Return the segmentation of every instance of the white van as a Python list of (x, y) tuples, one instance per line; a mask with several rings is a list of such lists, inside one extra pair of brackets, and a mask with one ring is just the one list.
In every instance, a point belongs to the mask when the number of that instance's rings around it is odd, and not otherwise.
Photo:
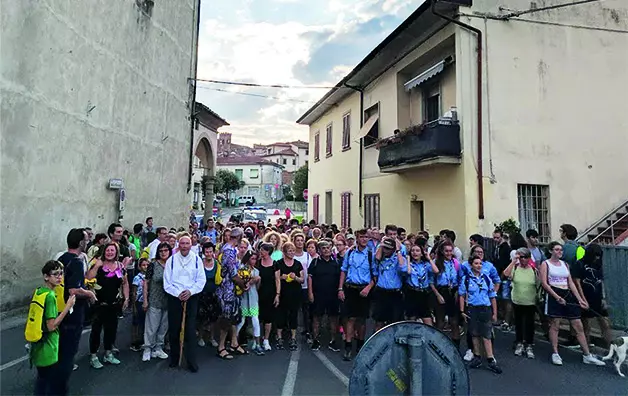
[(254, 205), (256, 202), (255, 197), (251, 195), (242, 195), (244, 196), (239, 196), (237, 197), (238, 205), (247, 206)]

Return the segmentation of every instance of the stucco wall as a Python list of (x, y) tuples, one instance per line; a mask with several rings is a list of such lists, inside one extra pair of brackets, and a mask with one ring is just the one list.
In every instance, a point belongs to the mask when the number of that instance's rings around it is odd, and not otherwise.
[[(242, 179), (246, 185), (236, 193), (236, 196), (243, 195), (249, 195), (249, 186), (258, 186), (260, 193), (256, 197), (257, 203), (266, 203), (278, 198), (282, 195), (281, 187), (282, 183), (282, 171), (281, 167), (270, 165), (252, 164), (254, 165), (220, 165), (218, 169), (224, 169), (234, 173), (237, 170), (242, 170)], [(252, 178), (250, 176), (252, 168), (258, 170), (258, 178)], [(279, 189), (274, 186), (279, 184)]]
[(1, 193), (2, 229), (0, 287), (3, 310), (24, 300), (41, 280), (40, 268), (46, 260), (65, 248), (65, 238), (69, 228), (90, 226), (98, 233), (117, 218), (117, 197), (115, 192), (105, 189), (109, 178), (124, 178), (127, 196), (124, 224), (129, 227), (152, 214), (156, 224), (185, 225), (189, 200), (186, 190), (190, 136), (186, 105), (193, 33), (193, 1), (156, 2), (151, 17), (141, 13), (133, 0), (102, 2), (74, 2), (60, 1), (34, 2), (1, 0), (1, 75), (0, 79), (2, 144), (1, 151)]
[[(517, 183), (550, 185), (550, 227), (553, 238), (558, 238), (557, 231), (561, 223), (573, 223), (581, 232), (628, 197), (628, 122), (626, 118), (628, 106), (624, 87), (628, 87), (628, 3), (618, 0), (610, 0), (600, 4), (582, 5), (526, 15), (522, 20), (496, 21), (462, 17), (485, 32), (485, 69), (484, 156), (486, 221), (477, 220), (477, 182), (470, 161), (476, 159), (477, 145), (474, 105), (462, 110), (463, 127), (466, 157), (468, 191), (466, 195), (467, 207), (472, 208), (467, 217), (469, 228), (489, 232), (493, 224), (509, 217), (517, 218)], [(468, 103), (475, 93), (474, 40), (469, 33), (461, 31), (458, 49), (460, 103)], [(510, 1), (507, 6), (518, 9), (528, 9), (528, 2)], [(497, 5), (478, 4), (482, 11), (497, 12)], [(558, 3), (547, 1), (544, 6)]]
[[(319, 217), (316, 221), (323, 222), (325, 218), (326, 209), (325, 195), (326, 191), (332, 191), (332, 220), (340, 226), (341, 204), (341, 193), (351, 192), (351, 226), (355, 229), (363, 226), (363, 215), (360, 211), (359, 204), (359, 173), (358, 169), (359, 157), (359, 144), (356, 137), (360, 129), (360, 95), (356, 92), (348, 97), (341, 103), (332, 109), (310, 126), (309, 172), (308, 185), (309, 196), (308, 201), (308, 218), (313, 220), (313, 198), (315, 194), (320, 194), (319, 207)], [(342, 133), (343, 117), (348, 111), (351, 115), (350, 140), (350, 149), (343, 151), (342, 146)], [(333, 123), (332, 144), (332, 157), (326, 157), (326, 126), (331, 122)], [(314, 161), (314, 136), (316, 132), (320, 132), (320, 161)]]

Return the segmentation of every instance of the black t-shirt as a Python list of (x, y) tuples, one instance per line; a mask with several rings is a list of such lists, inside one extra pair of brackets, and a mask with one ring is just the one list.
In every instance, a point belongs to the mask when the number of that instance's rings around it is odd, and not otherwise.
[[(79, 256), (73, 253), (66, 252), (58, 259), (64, 266), (64, 300), (67, 301), (70, 295), (69, 292), (70, 289), (83, 289), (85, 277), (83, 261), (79, 257)], [(82, 320), (88, 301), (82, 298), (77, 298), (73, 310), (73, 314), (66, 316), (63, 322), (69, 323), (82, 324)]]
[(265, 267), (260, 263), (258, 267), (260, 275), (260, 285), (258, 291), (260, 298), (274, 298), (276, 291), (275, 277), (276, 267), (276, 262), (273, 262), (273, 266)]
[(122, 243), (120, 243), (118, 244), (119, 250), (119, 259), (118, 261), (122, 262), (124, 258), (129, 257), (131, 257), (130, 251), (128, 246)]
[[(114, 276), (106, 276), (111, 273), (105, 273), (102, 267), (97, 270), (96, 278), (97, 284), (101, 287), (96, 292), (97, 299), (100, 304), (104, 303), (110, 305), (118, 302), (118, 297), (121, 285), (122, 285), (122, 278), (117, 276), (114, 272)], [(124, 268), (120, 267), (120, 272), (122, 276), (126, 276)]]
[[(287, 266), (284, 259), (279, 259), (281, 260), (276, 261), (276, 268), (280, 271), (280, 275), (286, 275), (292, 273), (299, 277), (303, 268), (302, 264), (298, 260), (294, 260), (292, 266)], [(281, 292), (282, 296), (293, 296), (296, 298), (300, 298), (301, 294), (301, 284), (294, 280), (290, 282), (289, 281), (281, 279)]]
[(341, 267), (337, 260), (331, 258), (327, 261), (320, 257), (318, 257), (312, 261), (308, 269), (308, 274), (312, 279), (312, 285), (314, 296), (330, 296), (337, 299), (335, 291), (338, 287), (340, 276), (340, 269)]
[(582, 288), (585, 298), (589, 301), (601, 301), (603, 296), (602, 286), (604, 277), (602, 264), (598, 266), (586, 264), (580, 259), (570, 270), (573, 278), (576, 279), (580, 279)]
[(498, 246), (496, 250), (493, 264), (494, 264), (500, 276), (504, 273), (503, 272), (508, 266), (511, 262), (510, 255), (511, 249), (509, 243), (505, 241)]

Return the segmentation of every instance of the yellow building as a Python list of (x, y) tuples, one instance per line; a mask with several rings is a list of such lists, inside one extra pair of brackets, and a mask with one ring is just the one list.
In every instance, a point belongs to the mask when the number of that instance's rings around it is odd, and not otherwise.
[[(628, 34), (628, 5), (619, 0), (609, 0), (603, 9), (594, 3), (518, 15), (513, 10), (527, 10), (528, 1), (511, 0), (502, 2), (510, 11), (503, 11), (492, 1), (475, 1), (469, 6), (425, 2), (345, 77), (296, 122), (310, 126), (309, 217), (321, 222), (354, 227), (396, 224), (412, 232), (422, 229), (435, 233), (444, 228), (454, 229), (463, 238), (473, 233), (490, 234), (495, 224), (512, 217), (520, 221), (523, 229), (536, 228), (544, 240), (556, 238), (560, 224), (570, 223), (582, 230), (628, 199), (628, 131), (625, 92), (615, 87), (628, 87)], [(623, 18), (608, 17), (609, 9)]]

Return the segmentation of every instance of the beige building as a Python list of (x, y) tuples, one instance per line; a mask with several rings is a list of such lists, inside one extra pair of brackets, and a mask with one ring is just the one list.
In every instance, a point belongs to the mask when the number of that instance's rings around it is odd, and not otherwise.
[(246, 157), (224, 157), (218, 158), (217, 164), (219, 169), (224, 169), (234, 173), (245, 184), (242, 188), (232, 193), (230, 198), (234, 198), (238, 196), (254, 196), (257, 204), (264, 204), (283, 198), (282, 183), (282, 166), (279, 164), (258, 156), (248, 156)]
[[(310, 127), (309, 217), (321, 222), (357, 227), (396, 224), (415, 232), (421, 228), (434, 233), (448, 227), (460, 234), (460, 245), (470, 233), (489, 234), (496, 224), (511, 217), (521, 222), (522, 229), (537, 228), (545, 240), (556, 238), (560, 224), (570, 222), (583, 231), (628, 200), (628, 103), (624, 87), (628, 87), (628, 2), (617, 0), (547, 9), (531, 9), (529, 0), (475, 1), (469, 6), (425, 2), (314, 106), (297, 121)], [(548, 8), (564, 1), (546, 1), (538, 4)]]

